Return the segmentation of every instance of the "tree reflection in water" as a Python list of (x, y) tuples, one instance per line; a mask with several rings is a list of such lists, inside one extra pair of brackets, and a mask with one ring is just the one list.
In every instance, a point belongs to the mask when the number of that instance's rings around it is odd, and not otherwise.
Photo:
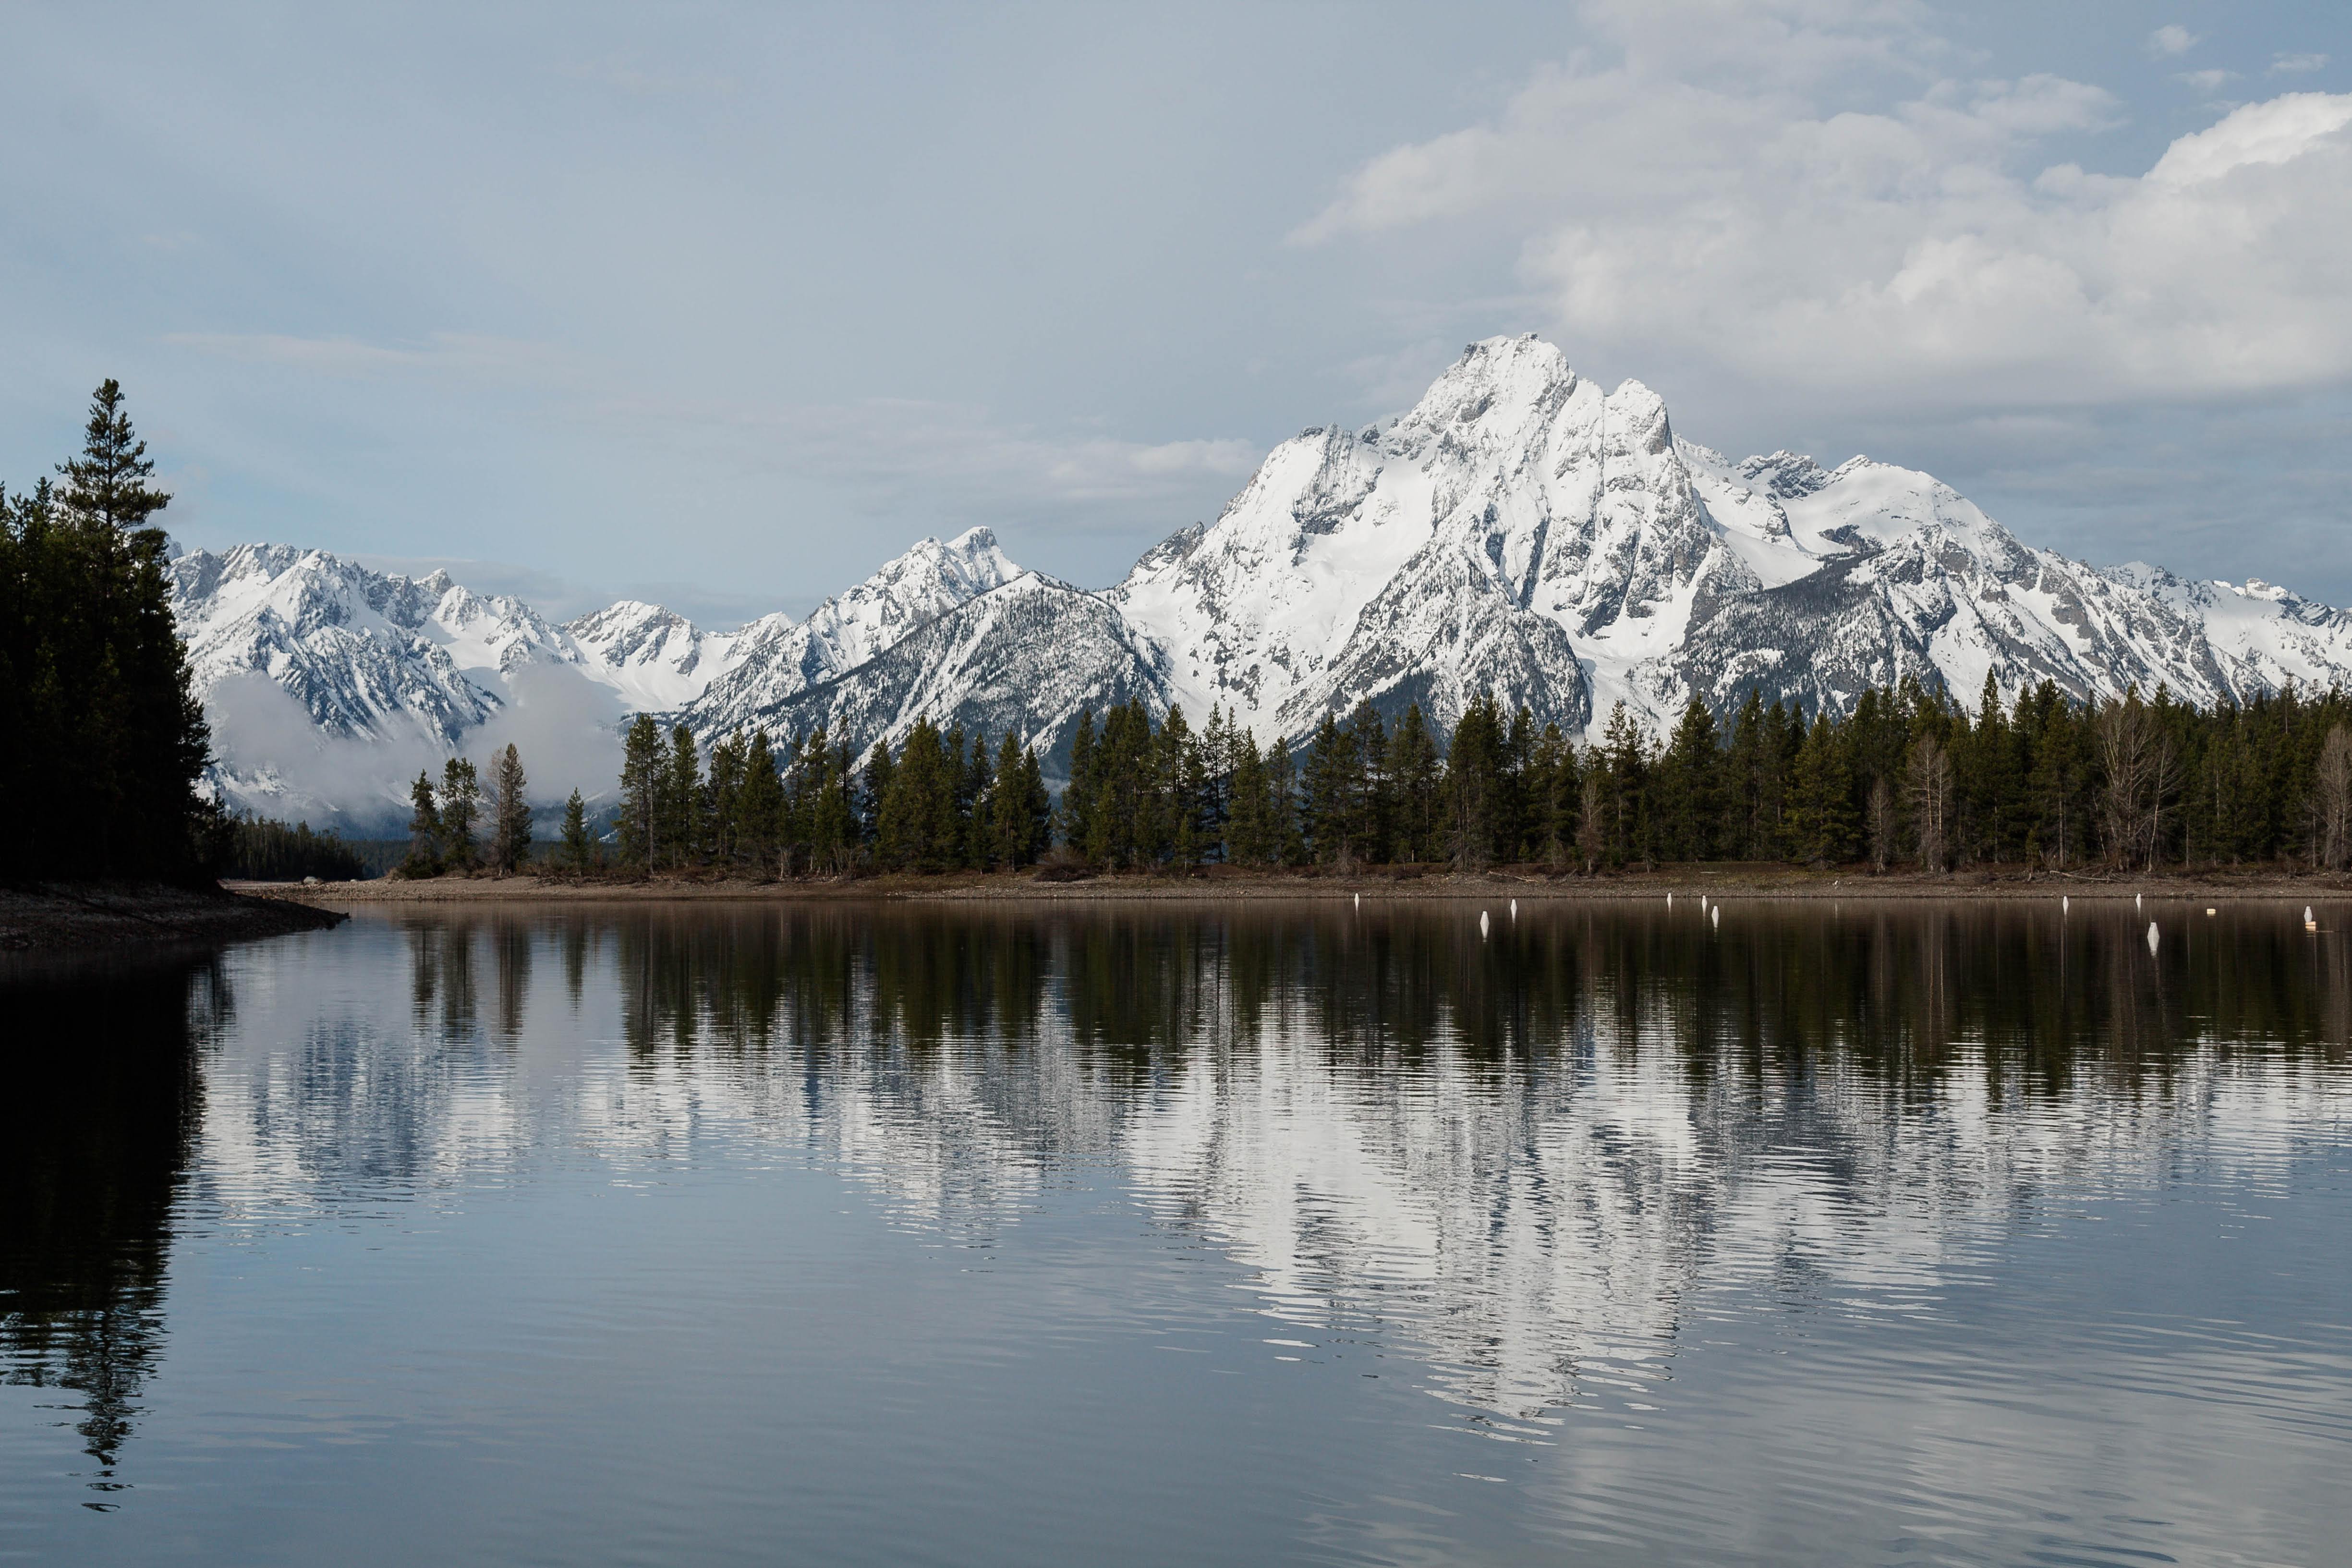
[[(1078, 1161), (1114, 1171), (1153, 1226), (1248, 1268), (1264, 1311), (1329, 1338), (1375, 1336), (1429, 1367), (1433, 1389), (1495, 1423), (1541, 1421), (1605, 1377), (1637, 1384), (1668, 1353), (1696, 1282), (1730, 1277), (1784, 1280), (1794, 1289), (1919, 1289), (1971, 1234), (2065, 1183), (2126, 1184), (2232, 1124), (2308, 1115), (2352, 1033), (2346, 942), (2276, 910), (2157, 911), (2166, 940), (2150, 953), (2144, 915), (2005, 903), (1728, 904), (1719, 926), (1685, 907), (1527, 901), (1482, 936), (1473, 902), (963, 906), (754, 903), (404, 911), (392, 931), (320, 940), (349, 984), (303, 990), (292, 949), (254, 949), (249, 1011), (269, 1013), (205, 1089), (197, 1052), (227, 1008), (220, 969), (209, 963), (16, 983), (5, 996), (14, 1079), (0, 1103), (0, 1343), (10, 1381), (75, 1391), (82, 1438), (107, 1488), (158, 1362), (173, 1208), (191, 1161), (330, 1201), (380, 1203), (517, 1168), (548, 1147), (664, 1158), (705, 1134), (795, 1145), (873, 1186), (900, 1220), (984, 1243)], [(2258, 1080), (2230, 1068), (2252, 1056), (2297, 1065)]]
[[(919, 1051), (953, 1041), (1032, 1042), (1050, 1018), (1083, 1049), (1133, 1062), (1255, 1037), (1267, 1026), (1302, 1029), (1349, 1060), (1411, 1062), (1438, 1045), (1487, 1061), (1542, 1057), (1597, 1026), (1671, 1048), (1695, 1083), (1793, 1066), (1831, 1051), (1895, 1082), (1944, 1067), (1956, 1042), (1987, 1050), (2002, 1092), (2062, 1089), (2078, 1071), (2162, 1073), (2168, 1054), (2207, 1041), (2340, 1047), (2350, 1031), (2343, 943), (2308, 941), (2294, 922), (2253, 917), (2221, 927), (2179, 918), (2176, 939), (2150, 955), (2137, 920), (1993, 902), (1771, 905), (1736, 908), (1727, 929), (1644, 904), (1538, 906), (1482, 939), (1473, 906), (1412, 904), (1358, 911), (1326, 904), (1059, 908), (785, 906), (638, 910), (551, 919), (576, 1001), (583, 953), (608, 931), (617, 940), (625, 1039), (638, 1057), (708, 1045), (739, 1049), (890, 1042)], [(472, 923), (452, 919), (415, 933), (418, 995), (454, 995)], [(504, 1032), (516, 1032), (530, 951), (509, 919), (493, 923)], [(463, 1009), (445, 999), (444, 1017), (471, 1026), (470, 968)]]
[(197, 1046), (226, 1019), (229, 994), (215, 960), (12, 973), (0, 994), (8, 1021), (8, 1090), (0, 1096), (0, 1373), (8, 1383), (70, 1391), (81, 1396), (78, 1430), (97, 1468), (90, 1485), (100, 1491), (118, 1490), (117, 1460), (162, 1353), (166, 1268), (173, 1203), (186, 1171), (204, 1102)]

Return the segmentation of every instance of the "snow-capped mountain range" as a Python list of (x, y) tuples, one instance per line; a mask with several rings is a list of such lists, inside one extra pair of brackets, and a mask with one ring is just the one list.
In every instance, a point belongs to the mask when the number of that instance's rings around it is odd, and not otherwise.
[[(900, 739), (920, 716), (1062, 747), (1080, 709), (1139, 697), (1158, 713), (1180, 703), (1196, 721), (1214, 703), (1265, 739), (1304, 737), (1325, 713), (1367, 700), (1392, 716), (1414, 700), (1444, 730), (1482, 688), (1575, 733), (1598, 725), (1617, 701), (1663, 728), (1695, 692), (1720, 710), (1749, 691), (1843, 710), (1864, 689), (1912, 674), (1973, 703), (1989, 671), (2005, 694), (2048, 678), (2076, 697), (2116, 696), (2131, 684), (2207, 703), (2352, 676), (2352, 616), (2267, 584), (2189, 581), (2141, 563), (2101, 570), (2026, 544), (1931, 476), (1857, 457), (1832, 470), (1787, 451), (1735, 461), (1678, 437), (1658, 395), (1631, 380), (1610, 391), (1576, 374), (1557, 348), (1530, 336), (1473, 343), (1405, 416), (1358, 430), (1316, 428), (1277, 447), (1214, 522), (1179, 530), (1108, 591), (1087, 591), (1013, 564), (985, 529), (921, 543), (799, 622), (779, 613), (721, 634), (633, 600), (559, 626), (513, 597), (477, 595), (446, 576), (388, 576), (325, 552), (260, 544), (177, 559), (175, 608), (207, 703), (257, 677), (298, 701), (320, 742), (466, 752), (540, 683), (565, 678), (622, 712), (673, 714), (708, 736), (762, 726), (778, 734), (824, 726), (860, 748)], [(410, 761), (341, 795), (306, 785), (301, 756), (248, 756), (229, 743), (217, 782), (241, 804), (358, 816), (389, 805)]]

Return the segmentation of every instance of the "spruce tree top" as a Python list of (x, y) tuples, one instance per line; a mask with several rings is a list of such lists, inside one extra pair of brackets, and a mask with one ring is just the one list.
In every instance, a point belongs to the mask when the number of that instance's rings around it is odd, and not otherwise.
[(168, 506), (170, 495), (144, 482), (156, 467), (126, 416), (120, 384), (110, 377), (93, 394), (82, 457), (59, 465), (59, 472), (66, 479), (63, 503), (79, 520), (128, 532), (142, 528), (152, 515)]

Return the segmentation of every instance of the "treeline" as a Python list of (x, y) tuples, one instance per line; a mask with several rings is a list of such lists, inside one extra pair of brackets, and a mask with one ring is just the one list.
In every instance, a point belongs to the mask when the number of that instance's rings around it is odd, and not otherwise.
[(1344, 722), (1329, 715), (1297, 757), (1226, 725), (1216, 712), (1196, 735), (1177, 712), (1155, 731), (1139, 704), (1113, 711), (1098, 735), (1082, 717), (1060, 826), (1065, 842), (1102, 868), (1182, 867), (1212, 859), (1247, 865), (1531, 864), (1583, 872), (1664, 862), (1727, 860), (1948, 869), (1994, 864), (2063, 868), (2301, 863), (2341, 870), (2352, 854), (2352, 708), (2336, 690), (2315, 699), (2294, 691), (2204, 711), (2158, 694), (2084, 705), (2046, 682), (2007, 704), (1989, 676), (1976, 712), (1916, 682), (1864, 693), (1847, 718), (1749, 698), (1726, 723), (1694, 699), (1669, 736), (1648, 735), (1620, 703), (1589, 746), (1481, 696), (1468, 706), (1444, 755), (1416, 704), (1391, 730), (1368, 704)]
[(621, 864), (631, 870), (712, 868), (764, 875), (1019, 868), (1052, 852), (1073, 868), (1181, 870), (1214, 862), (1256, 867), (1529, 864), (1581, 872), (1713, 859), (1948, 870), (1991, 864), (2060, 869), (2296, 865), (2342, 870), (2352, 857), (2352, 701), (2294, 691), (2205, 710), (2155, 694), (2085, 705), (2046, 682), (2007, 703), (1990, 677), (1975, 711), (1916, 682), (1865, 693), (1844, 718), (1750, 697), (1726, 722), (1694, 700), (1670, 735), (1647, 734), (1621, 703), (1590, 745), (1478, 697), (1444, 749), (1416, 704), (1391, 728), (1370, 705), (1325, 720), (1305, 747), (1265, 746), (1214, 709), (1197, 731), (1178, 709), (1158, 722), (1139, 701), (1078, 719), (1063, 800), (1051, 807), (1034, 752), (1009, 735), (995, 742), (921, 722), (897, 753), (879, 746), (856, 768), (851, 748), (819, 732), (776, 749), (763, 732), (700, 750), (690, 732), (640, 718), (629, 731), (616, 835)]
[(709, 869), (765, 875), (844, 874), (864, 868), (930, 872), (1031, 866), (1051, 842), (1052, 803), (1034, 752), (1009, 733), (992, 745), (986, 735), (919, 721), (897, 753), (877, 746), (861, 771), (849, 746), (831, 741), (824, 728), (776, 748), (764, 731), (720, 741), (704, 752), (688, 728), (676, 725), (666, 738), (651, 716), (640, 716), (626, 732), (614, 837), (620, 864), (632, 871)]
[(323, 880), (356, 880), (370, 874), (362, 855), (332, 831), (315, 832), (304, 822), (290, 826), (279, 820), (240, 816), (225, 819), (216, 863), (218, 875), (234, 879), (261, 881), (298, 881), (312, 876)]
[(93, 395), (81, 455), (25, 493), (0, 492), (0, 817), (16, 827), (0, 838), (0, 876), (197, 878), (217, 842), (220, 819), (194, 788), (209, 761), (209, 736), (171, 612), (166, 535), (149, 521), (171, 499), (147, 482), (155, 468), (123, 409), (120, 385), (108, 379)]

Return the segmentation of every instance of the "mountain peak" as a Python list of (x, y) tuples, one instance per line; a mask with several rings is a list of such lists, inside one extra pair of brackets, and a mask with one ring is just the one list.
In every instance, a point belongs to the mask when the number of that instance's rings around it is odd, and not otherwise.
[[(1361, 700), (1393, 717), (1413, 702), (1441, 732), (1485, 689), (1575, 736), (1621, 699), (1642, 724), (1661, 728), (1694, 696), (1723, 710), (1755, 692), (1811, 711), (1849, 708), (1863, 689), (1911, 677), (1971, 702), (1990, 673), (2005, 697), (2046, 679), (2077, 700), (2166, 684), (2189, 701), (2241, 700), (2290, 682), (2320, 688), (2352, 677), (2352, 616), (2265, 585), (2183, 582), (2154, 568), (2092, 569), (2021, 542), (1955, 490), (1928, 475), (1857, 456), (1832, 469), (1787, 448), (1734, 461), (1676, 435), (1661, 395), (1631, 378), (1604, 392), (1545, 341), (1524, 334), (1470, 343), (1405, 416), (1352, 430), (1327, 425), (1275, 447), (1212, 524), (1186, 526), (1147, 551), (1118, 587), (1093, 595), (1021, 570), (986, 526), (919, 542), (799, 622), (770, 616), (730, 634), (704, 633), (660, 606), (627, 599), (558, 630), (511, 599), (471, 596), (439, 572), (415, 583), (316, 552), (261, 544), (173, 561), (174, 605), (206, 700), (223, 681), (266, 678), (307, 704), (322, 731), (378, 740), (424, 722), (435, 743), (453, 745), (520, 689), (506, 684), (528, 664), (571, 661), (636, 710), (677, 714), (702, 737), (824, 726), (836, 739), (894, 743), (924, 717), (1057, 742), (1085, 703), (1223, 710), (1265, 742), (1292, 742)], [(238, 754), (248, 773), (299, 759)]]

